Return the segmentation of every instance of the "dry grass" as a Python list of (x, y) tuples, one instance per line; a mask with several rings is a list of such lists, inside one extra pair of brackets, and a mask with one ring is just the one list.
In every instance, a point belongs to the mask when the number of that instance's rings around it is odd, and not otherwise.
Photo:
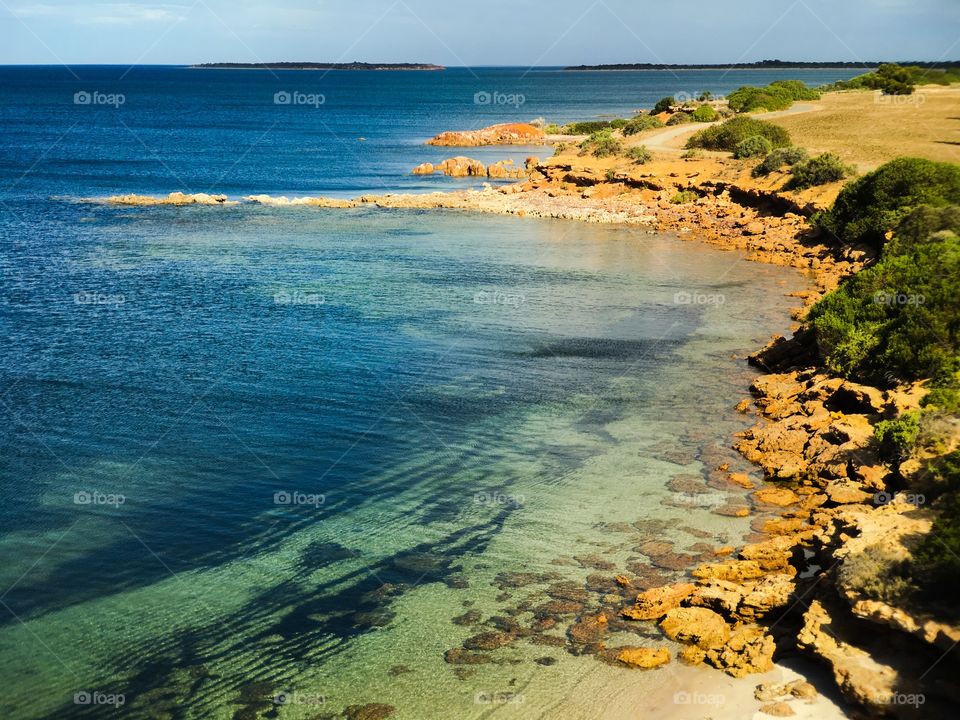
[(960, 164), (960, 87), (927, 87), (919, 89), (915, 95), (902, 98), (882, 98), (871, 92), (828, 93), (817, 103), (822, 109), (812, 112), (780, 117), (771, 121), (788, 129), (796, 145), (805, 147), (813, 153), (833, 152), (848, 162), (856, 165), (861, 172), (869, 171), (898, 156), (915, 156)]

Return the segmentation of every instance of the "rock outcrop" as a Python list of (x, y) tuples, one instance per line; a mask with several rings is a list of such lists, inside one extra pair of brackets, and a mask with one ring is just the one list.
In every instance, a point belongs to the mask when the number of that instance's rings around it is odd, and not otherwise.
[(479, 130), (467, 131), (449, 131), (441, 133), (427, 142), (428, 145), (450, 147), (471, 147), (497, 145), (531, 145), (542, 144), (545, 140), (545, 134), (542, 129), (526, 123), (506, 123), (490, 126)]

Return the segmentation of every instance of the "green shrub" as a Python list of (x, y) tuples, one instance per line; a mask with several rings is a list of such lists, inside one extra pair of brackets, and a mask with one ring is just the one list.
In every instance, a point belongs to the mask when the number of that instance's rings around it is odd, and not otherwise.
[(612, 121), (582, 121), (569, 124), (563, 127), (566, 134), (579, 135), (589, 135), (606, 129), (610, 129), (612, 125)]
[(868, 598), (894, 604), (899, 602), (909, 595), (913, 588), (909, 578), (909, 569), (906, 561), (894, 555), (879, 544), (866, 546), (861, 553), (847, 555), (841, 567), (840, 576), (846, 586)]
[(882, 64), (875, 73), (868, 75), (864, 80), (864, 85), (869, 88), (879, 90), (886, 95), (908, 95), (914, 93), (914, 81), (910, 70), (895, 64)]
[(915, 446), (920, 432), (920, 419), (921, 415), (919, 411), (911, 411), (891, 420), (881, 420), (875, 427), (875, 436), (880, 444), (881, 452), (888, 458), (906, 457)]
[(626, 126), (628, 122), (628, 120), (621, 118), (617, 118), (609, 122), (609, 127), (613, 129), (620, 129)]
[(693, 202), (698, 199), (699, 196), (695, 192), (688, 190), (683, 190), (675, 194), (670, 200), (671, 203), (676, 204), (687, 204)]
[(896, 230), (893, 238), (885, 244), (884, 254), (898, 254), (906, 252), (908, 248), (925, 241), (941, 232), (945, 231), (960, 235), (960, 207), (952, 205), (938, 208), (925, 205), (915, 209), (901, 221)]
[(781, 80), (764, 87), (743, 86), (728, 96), (728, 106), (734, 111), (739, 113), (759, 110), (776, 111), (788, 109), (796, 100), (814, 100), (820, 97), (819, 92), (809, 87), (801, 81), (795, 80)]
[(921, 242), (896, 245), (898, 252), (885, 252), (879, 262), (855, 275), (812, 308), (809, 317), (820, 350), (828, 367), (842, 376), (888, 384), (891, 378), (907, 380), (933, 379), (935, 386), (953, 382), (960, 367), (960, 295), (957, 291), (957, 280), (960, 276), (960, 236), (943, 231)]
[(692, 114), (692, 119), (697, 122), (715, 122), (719, 117), (719, 115), (713, 107), (709, 105), (700, 105)]
[(743, 140), (737, 144), (734, 150), (734, 158), (741, 159), (764, 156), (771, 152), (773, 148), (771, 141), (760, 135), (754, 135)]
[(703, 102), (707, 102), (713, 100), (713, 93), (709, 91), (704, 91), (697, 97), (698, 101)]
[(649, 115), (640, 115), (626, 122), (622, 131), (625, 136), (629, 136), (634, 135), (646, 130), (663, 127), (663, 123), (656, 117)]
[(543, 129), (545, 134), (550, 135), (554, 135), (565, 134), (565, 128), (552, 123), (547, 125)]
[(847, 185), (841, 192), (830, 211), (819, 216), (817, 222), (821, 229), (831, 234), (842, 243), (851, 245), (866, 244), (879, 249), (883, 246), (886, 234), (895, 229), (905, 216), (921, 204), (939, 207), (951, 204), (960, 204), (960, 166), (916, 158), (899, 158)]
[(752, 174), (755, 177), (766, 176), (774, 172), (779, 170), (784, 166), (792, 166), (800, 162), (807, 160), (809, 156), (805, 149), (797, 147), (787, 147), (775, 149), (758, 165), (753, 169)]
[(681, 111), (672, 115), (667, 121), (666, 126), (673, 126), (692, 123), (694, 121), (691, 114), (683, 111)]
[(594, 157), (601, 158), (613, 156), (619, 154), (622, 150), (622, 145), (620, 141), (612, 135), (612, 131), (608, 129), (604, 129), (593, 133), (585, 140), (581, 143), (580, 148), (582, 152), (590, 152)]
[(558, 156), (567, 150), (568, 146), (566, 143), (558, 143), (555, 147), (554, 152), (554, 156)]
[(672, 106), (676, 105), (676, 99), (672, 96), (666, 96), (668, 97), (661, 98), (654, 106), (650, 114), (657, 114), (668, 111), (670, 110)]
[(699, 131), (687, 141), (686, 148), (701, 148), (715, 150), (723, 150), (733, 152), (738, 144), (749, 137), (758, 135), (767, 138), (773, 147), (784, 147), (790, 145), (790, 136), (786, 130), (769, 122), (748, 117), (735, 117), (720, 124), (709, 127)]
[(790, 189), (800, 189), (827, 184), (841, 180), (855, 172), (853, 168), (844, 163), (839, 156), (829, 153), (825, 153), (810, 159), (796, 163), (792, 169), (792, 176), (788, 184)]
[(703, 157), (704, 155), (703, 151), (698, 149), (689, 149), (684, 151), (681, 155), (681, 159), (698, 159)]
[(645, 145), (641, 145), (628, 148), (625, 154), (627, 158), (637, 164), (644, 164), (648, 162), (652, 159), (652, 155)]

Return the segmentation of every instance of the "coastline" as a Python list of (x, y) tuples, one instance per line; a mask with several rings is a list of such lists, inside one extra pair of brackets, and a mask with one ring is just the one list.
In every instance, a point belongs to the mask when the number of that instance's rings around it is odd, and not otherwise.
[[(761, 706), (753, 688), (787, 669), (772, 660), (804, 653), (823, 661), (847, 699), (877, 715), (900, 712), (886, 698), (915, 689), (908, 680), (910, 668), (893, 667), (893, 656), (863, 652), (863, 627), (893, 629), (920, 639), (920, 645), (897, 634), (901, 652), (940, 654), (943, 644), (960, 640), (949, 627), (929, 629), (929, 622), (855, 595), (839, 576), (851, 537), (884, 537), (898, 544), (894, 526), (920, 527), (930, 518), (903, 501), (878, 506), (874, 495), (886, 492), (886, 470), (872, 447), (873, 425), (882, 417), (916, 407), (923, 390), (917, 386), (899, 394), (839, 380), (818, 368), (802, 343), (779, 338), (750, 359), (761, 371), (753, 384), (753, 399), (731, 398), (741, 412), (757, 415), (757, 426), (733, 440), (741, 454), (764, 470), (765, 482), (753, 495), (754, 533), (726, 558), (697, 567), (689, 583), (644, 590), (635, 607), (638, 622), (654, 621), (686, 608), (707, 611), (671, 633), (680, 641), (703, 633), (699, 621), (730, 623), (739, 646), (729, 637), (707, 649), (692, 641), (680, 657), (693, 665), (706, 661), (736, 678), (696, 668), (697, 692), (736, 695), (736, 701), (708, 708), (713, 717), (737, 718)], [(662, 157), (640, 168), (618, 169), (608, 162), (561, 153), (558, 157), (532, 164), (529, 179), (497, 188), (412, 195), (366, 195), (352, 200), (247, 196), (243, 201), (276, 207), (441, 209), (637, 226), (748, 253), (749, 260), (803, 269), (810, 281), (810, 289), (798, 296), (804, 305), (795, 316), (799, 320), (814, 302), (874, 259), (867, 248), (836, 248), (821, 242), (807, 227), (807, 217), (831, 203), (841, 184), (798, 195), (774, 189), (782, 176), (765, 183), (746, 176), (746, 165), (709, 156), (694, 161)], [(186, 204), (226, 205), (238, 203), (223, 197), (178, 195), (162, 199), (121, 195), (106, 201), (119, 205)], [(789, 691), (766, 698), (766, 710), (802, 716), (809, 698)], [(747, 486), (718, 466), (715, 481)], [(673, 197), (684, 190), (698, 195), (691, 203), (673, 203)], [(674, 701), (676, 713), (665, 717), (700, 717), (702, 706), (690, 715)], [(813, 564), (826, 571), (808, 575)], [(786, 675), (780, 684), (799, 679)]]

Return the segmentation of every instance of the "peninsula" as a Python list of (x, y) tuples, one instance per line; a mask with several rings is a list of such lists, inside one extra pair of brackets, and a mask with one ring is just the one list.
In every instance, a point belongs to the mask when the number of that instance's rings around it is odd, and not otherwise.
[(246, 69), (269, 70), (335, 70), (358, 71), (433, 71), (446, 70), (444, 66), (431, 64), (409, 63), (369, 63), (356, 61), (348, 63), (285, 62), (267, 63), (206, 63), (189, 66), (192, 68), (209, 69)]

